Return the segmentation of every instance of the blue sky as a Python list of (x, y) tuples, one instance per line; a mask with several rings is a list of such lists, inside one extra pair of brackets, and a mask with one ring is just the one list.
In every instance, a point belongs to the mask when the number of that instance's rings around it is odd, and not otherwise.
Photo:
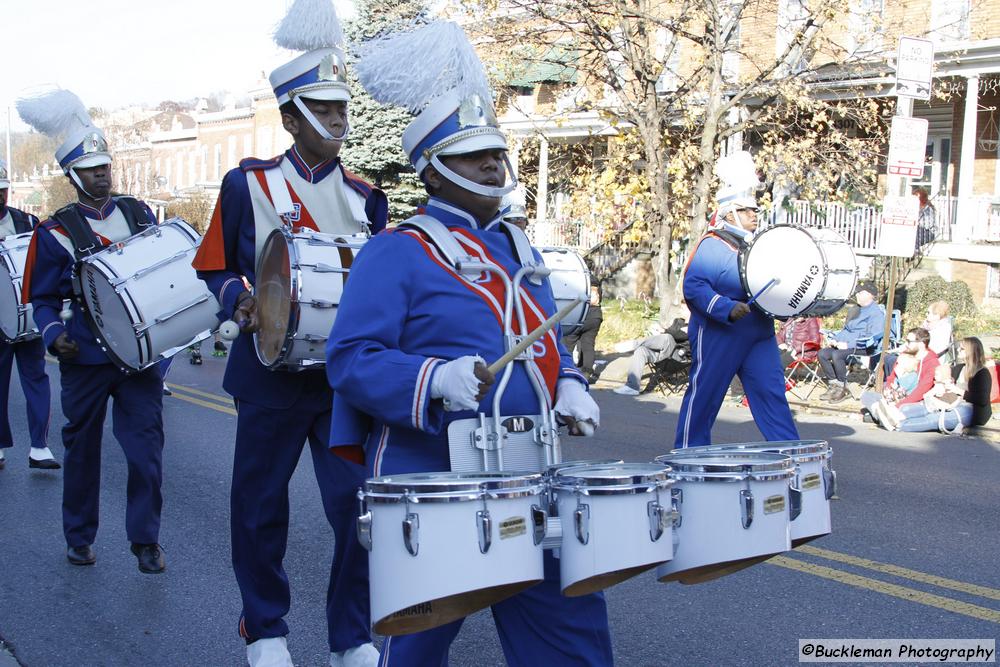
[[(154, 104), (165, 99), (187, 99), (221, 90), (245, 92), (260, 76), (295, 55), (274, 45), (270, 35), (290, 4), (290, 0), (159, 0), (1, 0), (0, 12), (3, 28), (1, 44), (4, 65), (0, 88), (0, 127), (6, 126), (6, 109), (26, 88), (53, 83), (77, 93), (86, 105), (116, 108), (134, 103)], [(353, 16), (353, 0), (334, 0), (343, 20)], [(14, 129), (23, 129), (15, 114)]]

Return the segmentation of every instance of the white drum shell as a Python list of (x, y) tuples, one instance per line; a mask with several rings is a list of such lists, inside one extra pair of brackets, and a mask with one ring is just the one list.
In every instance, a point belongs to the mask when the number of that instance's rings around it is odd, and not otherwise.
[[(832, 533), (831, 507), (829, 498), (834, 491), (828, 486), (833, 482), (827, 471), (830, 470), (832, 454), (830, 447), (825, 441), (782, 441), (755, 443), (734, 443), (693, 449), (711, 451), (730, 450), (757, 452), (776, 452), (789, 456), (793, 461), (795, 473), (791, 481), (791, 486), (801, 492), (801, 513), (790, 523), (790, 535), (793, 542), (810, 539)], [(814, 450), (818, 446), (824, 451), (818, 452), (805, 450)]]
[[(560, 558), (561, 588), (564, 592), (574, 584), (606, 574), (665, 562), (673, 558), (673, 525), (669, 520), (665, 522), (662, 535), (654, 542), (651, 538), (647, 504), (657, 498), (656, 492), (649, 492), (615, 495), (599, 495), (579, 496), (579, 502), (589, 506), (589, 538), (587, 544), (582, 544), (575, 533), (574, 515), (578, 506), (576, 493), (567, 489), (555, 489), (553, 493), (558, 510), (562, 531)], [(668, 511), (670, 507), (670, 489), (660, 489), (660, 502)]]
[[(493, 520), (492, 542), (486, 554), (481, 553), (477, 531), (477, 512), (483, 509), (482, 501), (441, 502), (409, 504), (409, 512), (419, 515), (419, 548), (416, 556), (411, 556), (403, 541), (402, 523), (406, 517), (407, 507), (404, 503), (368, 503), (371, 514), (371, 548), (369, 559), (372, 625), (410, 608), (441, 598), (495, 586), (540, 581), (544, 578), (542, 546), (534, 544), (532, 529), (532, 506), (543, 508), (543, 497), (540, 491), (537, 495), (486, 500), (486, 506)], [(515, 517), (523, 518), (527, 532), (508, 538), (500, 538), (500, 523)]]
[(550, 270), (549, 280), (555, 301), (557, 312), (574, 299), (581, 298), (584, 300), (559, 324), (564, 335), (573, 331), (582, 326), (589, 309), (590, 285), (590, 272), (581, 256), (567, 248), (543, 247), (538, 249), (544, 263)]
[(781, 280), (758, 297), (754, 305), (771, 317), (786, 318), (797, 316), (824, 316), (837, 312), (852, 295), (857, 276), (857, 264), (853, 249), (845, 239), (832, 229), (804, 227), (793, 225), (777, 225), (758, 233), (742, 256), (740, 263), (741, 279), (749, 297), (758, 294), (774, 277)]
[(25, 268), (28, 248), (32, 236), (31, 232), (6, 237), (0, 243), (0, 334), (6, 342), (22, 342), (39, 337), (39, 331), (33, 319), (33, 308), (31, 304), (21, 304), (22, 281)]
[(218, 325), (217, 313), (220, 308), (217, 300), (197, 274), (191, 263), (201, 240), (196, 231), (182, 219), (175, 218), (148, 229), (122, 242), (113, 244), (81, 261), (79, 281), (88, 316), (101, 346), (117, 364), (128, 369), (142, 370), (209, 336)]
[[(292, 284), (291, 307), (295, 312), (289, 321), (289, 330), (286, 334), (286, 350), (274, 365), (260, 359), (266, 365), (294, 369), (325, 366), (326, 343), (334, 322), (348, 272), (342, 265), (340, 249), (333, 244), (350, 245), (349, 252), (355, 257), (368, 237), (364, 235), (339, 235), (308, 231), (299, 231), (287, 238)], [(316, 268), (325, 266), (343, 270), (327, 271)], [(264, 278), (258, 274), (258, 284)]]
[[(678, 480), (675, 487), (683, 493), (683, 502), (680, 507), (681, 525), (675, 529), (677, 539), (672, 560), (657, 568), (657, 578), (707, 565), (778, 553), (791, 549), (788, 511), (788, 481), (750, 482), (750, 489), (755, 499), (754, 519), (749, 528), (743, 529), (739, 493), (745, 486), (740, 482), (699, 482)], [(783, 494), (786, 510), (765, 515), (761, 505), (765, 498)]]

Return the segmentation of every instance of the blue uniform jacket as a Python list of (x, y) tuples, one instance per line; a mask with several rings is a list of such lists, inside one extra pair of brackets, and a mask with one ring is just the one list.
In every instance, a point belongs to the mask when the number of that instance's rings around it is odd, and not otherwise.
[(844, 328), (833, 335), (834, 340), (847, 343), (849, 349), (855, 347), (859, 340), (882, 335), (884, 331), (885, 319), (885, 314), (881, 307), (878, 303), (874, 302), (860, 309), (857, 316), (847, 321)]
[[(65, 239), (69, 236), (57, 221), (49, 218), (37, 227), (31, 241), (26, 261), (22, 300), (32, 304), (34, 319), (40, 331), (46, 348), (53, 353), (52, 344), (60, 334), (66, 331), (70, 339), (79, 344), (79, 355), (67, 362), (84, 365), (92, 365), (112, 363), (110, 359), (97, 343), (80, 306), (75, 299), (72, 284), (72, 274), (76, 259), (69, 249), (58, 240), (57, 234)], [(79, 203), (75, 204), (85, 219), (106, 218), (112, 214), (118, 204), (118, 197), (112, 197), (101, 212)], [(65, 324), (59, 319), (64, 299), (71, 299), (72, 318)], [(102, 235), (101, 229), (90, 224), (102, 246), (106, 246), (112, 241)], [(140, 202), (149, 222), (157, 224), (156, 217), (145, 203)]]
[[(3, 221), (9, 214), (14, 228), (13, 233), (16, 234), (26, 233), (35, 229), (39, 223), (39, 219), (33, 215), (12, 207), (7, 206), (0, 209), (0, 221)], [(0, 236), (4, 236), (1, 232)]]
[[(376, 475), (385, 472), (449, 470), (446, 430), (449, 422), (476, 416), (473, 411), (445, 412), (442, 401), (429, 396), (434, 373), (446, 361), (477, 353), (490, 364), (505, 353), (502, 331), (503, 288), (501, 280), (487, 273), (470, 281), (457, 274), (420, 232), (400, 227), (375, 237), (362, 249), (354, 263), (327, 346), (327, 375), (335, 393), (331, 447), (367, 443), (367, 457)], [(467, 212), (432, 197), (424, 212), (445, 224), (470, 254), (501, 266), (510, 277), (520, 268), (508, 237), (499, 227), (499, 217), (482, 229)], [(571, 377), (587, 385), (563, 346), (557, 328), (536, 343), (535, 352), (549, 406), (553, 403), (557, 379)], [(524, 364), (517, 363), (500, 405), (504, 415), (537, 414), (539, 405)], [(537, 286), (522, 282), (529, 331), (556, 310), (547, 279)], [(479, 406), (489, 416), (495, 387)]]
[(747, 302), (749, 298), (742, 286), (738, 266), (738, 256), (741, 240), (731, 233), (716, 230), (708, 233), (700, 239), (690, 258), (684, 274), (683, 289), (685, 300), (691, 312), (691, 325), (704, 325), (706, 331), (733, 337), (748, 344), (766, 338), (774, 338), (774, 320), (752, 307), (750, 314), (735, 322), (729, 322), (729, 314), (736, 302)]
[[(388, 204), (385, 194), (345, 170), (336, 171), (340, 160), (332, 160), (310, 174), (299, 159), (292, 159), (293, 149), (271, 160), (246, 159), (224, 176), (218, 201), (208, 230), (194, 263), (199, 275), (221, 303), (220, 320), (232, 319), (237, 298), (245, 289), (243, 277), (254, 286), (256, 265), (256, 224), (248, 180), (264, 170), (277, 166), (285, 159), (289, 159), (300, 175), (315, 183), (336, 172), (343, 174), (344, 183), (365, 198), (365, 211), (373, 235), (386, 227)], [(321, 371), (286, 372), (270, 370), (259, 362), (251, 335), (241, 333), (233, 342), (224, 380), (224, 389), (237, 399), (243, 399), (275, 409), (289, 408), (298, 398), (308, 377)]]

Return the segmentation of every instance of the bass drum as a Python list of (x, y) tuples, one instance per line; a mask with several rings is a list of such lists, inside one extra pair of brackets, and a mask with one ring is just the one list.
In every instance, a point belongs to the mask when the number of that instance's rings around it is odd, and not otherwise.
[(557, 312), (573, 300), (579, 298), (584, 299), (560, 324), (562, 335), (572, 333), (581, 327), (589, 310), (590, 286), (590, 272), (581, 256), (573, 251), (565, 248), (551, 247), (538, 248), (544, 263), (551, 272), (549, 278)]
[(39, 337), (39, 331), (33, 320), (33, 309), (31, 303), (21, 304), (22, 281), (28, 249), (33, 232), (29, 232), (7, 237), (0, 241), (0, 302), (0, 338), (7, 343), (23, 342)]
[(179, 218), (173, 218), (82, 259), (74, 279), (74, 290), (83, 304), (87, 320), (99, 344), (112, 361), (123, 371), (142, 370), (210, 336), (218, 326), (219, 302), (190, 265), (202, 239), (188, 223)]
[[(821, 317), (837, 312), (853, 294), (858, 272), (855, 254), (850, 244), (836, 232), (828, 228), (810, 228), (793, 225), (775, 225), (757, 234), (746, 249), (741, 252), (739, 260), (740, 279), (749, 299), (760, 293), (753, 305), (770, 317), (785, 319), (796, 316)], [(767, 287), (776, 278), (775, 283)]]

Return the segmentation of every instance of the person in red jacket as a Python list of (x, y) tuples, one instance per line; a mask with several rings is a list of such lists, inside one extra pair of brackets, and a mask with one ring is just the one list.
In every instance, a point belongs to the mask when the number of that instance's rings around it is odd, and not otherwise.
[[(926, 329), (918, 327), (908, 331), (905, 340), (906, 351), (913, 354), (918, 361), (918, 378), (916, 386), (910, 393), (901, 399), (886, 404), (896, 407), (921, 402), (928, 391), (933, 387), (935, 370), (939, 365), (939, 360), (936, 354), (929, 350), (930, 335)], [(879, 410), (873, 409), (881, 401), (886, 401), (882, 393), (871, 391), (865, 391), (861, 397), (863, 411), (867, 410), (875, 420), (879, 422)], [(891, 387), (896, 379), (894, 371), (886, 380), (885, 387)]]

